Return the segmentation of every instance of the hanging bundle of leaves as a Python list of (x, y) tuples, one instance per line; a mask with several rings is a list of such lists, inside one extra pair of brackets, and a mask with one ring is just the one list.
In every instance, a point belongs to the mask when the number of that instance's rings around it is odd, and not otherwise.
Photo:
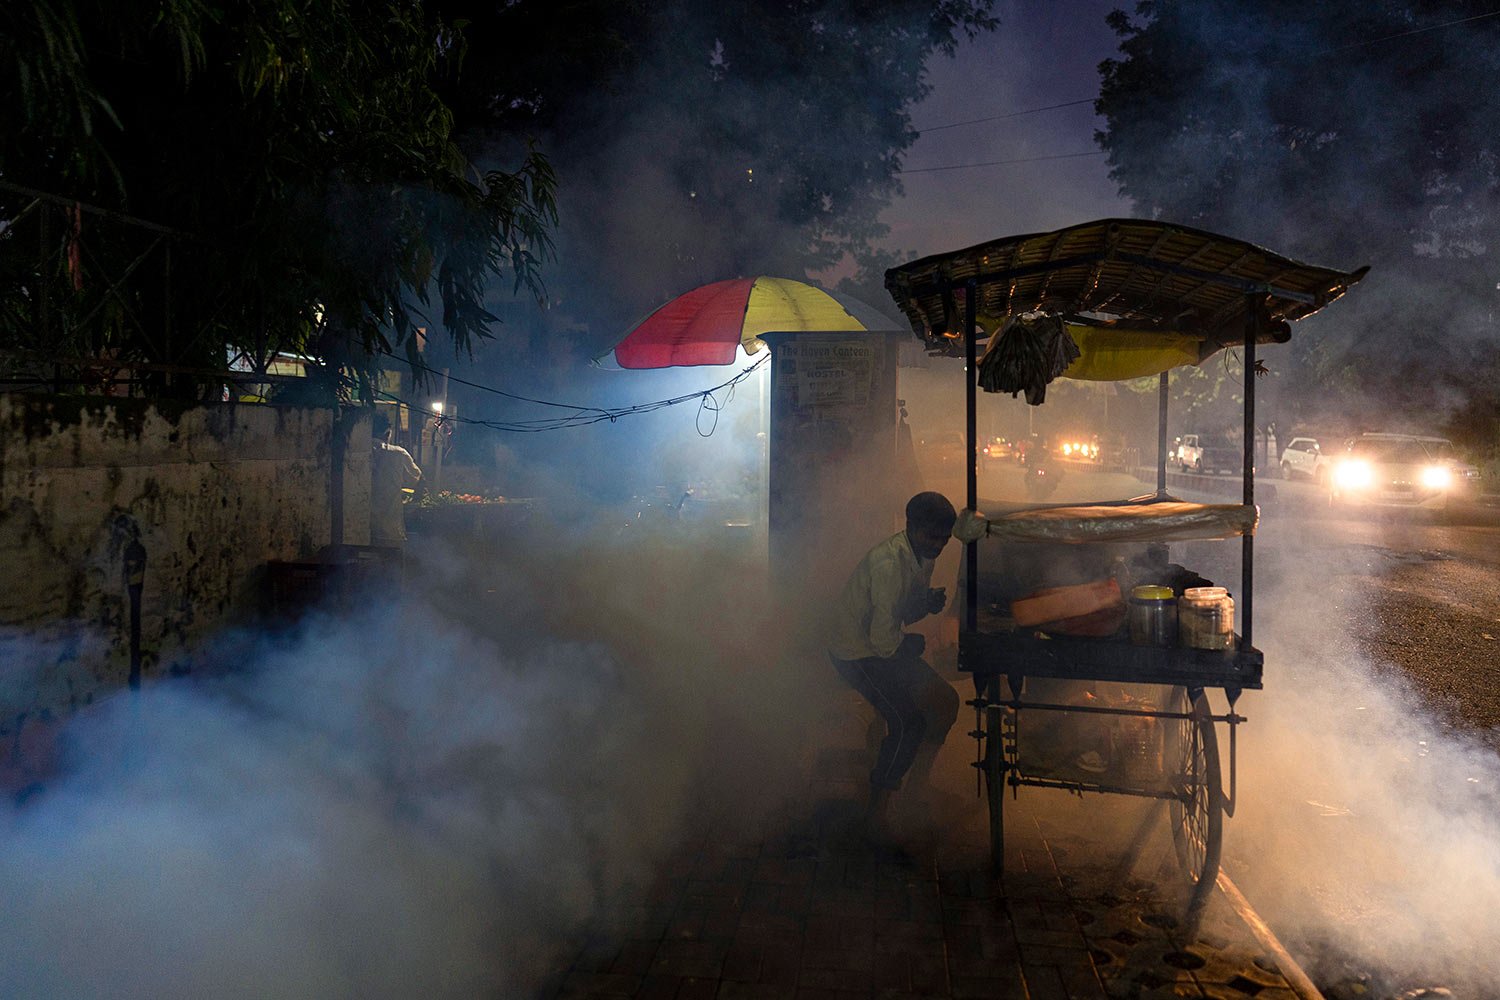
[(1009, 318), (991, 341), (978, 367), (978, 384), (986, 392), (1008, 392), (1013, 396), (1023, 392), (1029, 405), (1039, 405), (1045, 400), (1046, 386), (1065, 371), (1082, 353), (1059, 316), (1041, 313), (1027, 313)]

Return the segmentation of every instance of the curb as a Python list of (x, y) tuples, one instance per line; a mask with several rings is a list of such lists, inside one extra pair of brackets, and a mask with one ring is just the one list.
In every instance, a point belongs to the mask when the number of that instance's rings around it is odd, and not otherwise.
[[(1202, 493), (1239, 498), (1243, 496), (1243, 478), (1232, 476), (1218, 476), (1167, 471), (1166, 476), (1167, 487), (1176, 487)], [(1277, 500), (1277, 487), (1261, 478), (1257, 478), (1255, 485), (1256, 503), (1273, 502)], [(1144, 483), (1154, 483), (1156, 479), (1156, 468), (1141, 467), (1130, 471)]]
[(1221, 870), (1217, 877), (1217, 886), (1227, 900), (1258, 942), (1275, 956), (1281, 974), (1301, 1000), (1327, 1000), (1296, 961), (1287, 951), (1227, 874)]

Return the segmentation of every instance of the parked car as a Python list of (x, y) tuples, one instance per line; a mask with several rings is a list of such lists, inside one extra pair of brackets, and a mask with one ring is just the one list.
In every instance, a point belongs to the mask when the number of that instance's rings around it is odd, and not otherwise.
[(1367, 433), (1353, 440), (1345, 453), (1332, 468), (1330, 497), (1332, 503), (1365, 506), (1410, 507), (1435, 510), (1444, 509), (1450, 497), (1472, 487), (1472, 482), (1477, 480), (1477, 469), (1459, 461), (1452, 444), (1447, 438), (1403, 434)]
[(1314, 481), (1321, 485), (1326, 482), (1328, 471), (1337, 455), (1325, 456), (1317, 439), (1309, 437), (1296, 437), (1291, 440), (1281, 454), (1279, 463), (1282, 479), (1304, 478)]
[(1476, 497), (1483, 491), (1482, 472), (1478, 466), (1461, 461), (1454, 464), (1455, 484), (1454, 493), (1472, 497)]
[(1013, 461), (1015, 450), (1007, 438), (998, 436), (991, 438), (978, 449), (978, 464), (981, 469), (987, 469), (1003, 461)]
[(966, 462), (967, 444), (962, 433), (954, 431), (935, 433), (921, 438), (917, 444), (917, 455), (919, 464), (926, 470), (933, 472), (946, 468), (953, 467), (963, 468)]
[(1176, 450), (1175, 457), (1182, 470), (1209, 473), (1219, 472), (1234, 473), (1243, 469), (1243, 453), (1239, 446), (1215, 434), (1184, 434), (1179, 440)]

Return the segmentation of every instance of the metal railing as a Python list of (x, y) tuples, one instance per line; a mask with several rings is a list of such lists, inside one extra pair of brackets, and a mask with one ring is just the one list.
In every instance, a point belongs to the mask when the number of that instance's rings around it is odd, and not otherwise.
[[(93, 391), (119, 395), (166, 395), (195, 398), (220, 390), (219, 369), (225, 366), (223, 332), (211, 293), (198, 277), (209, 271), (222, 252), (207, 241), (145, 220), (0, 180), (0, 352), (0, 382), (10, 389), (41, 388), (54, 392)], [(201, 377), (205, 371), (214, 375), (206, 384)]]

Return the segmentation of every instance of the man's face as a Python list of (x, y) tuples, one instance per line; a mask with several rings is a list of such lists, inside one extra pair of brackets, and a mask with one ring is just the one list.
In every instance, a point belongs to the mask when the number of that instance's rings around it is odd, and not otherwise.
[(918, 525), (908, 522), (907, 532), (914, 553), (918, 558), (932, 560), (938, 558), (951, 536), (951, 530), (943, 530), (929, 526)]

